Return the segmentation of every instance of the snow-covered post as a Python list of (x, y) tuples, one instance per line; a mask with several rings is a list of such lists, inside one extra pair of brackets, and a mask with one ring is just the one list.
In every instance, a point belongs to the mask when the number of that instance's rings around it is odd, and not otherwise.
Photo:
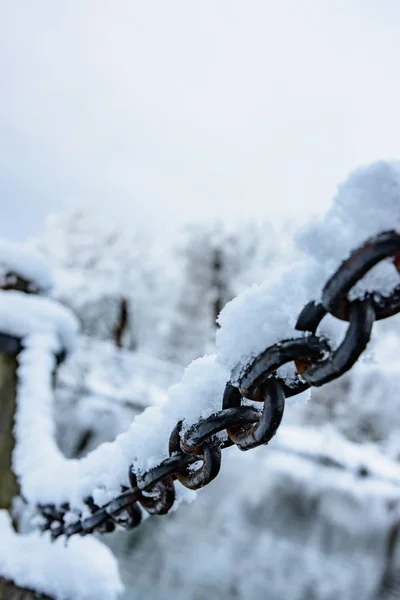
[[(12, 470), (12, 453), (14, 446), (14, 439), (13, 428), (16, 405), (17, 375), (18, 362), (17, 356), (22, 348), (21, 339), (15, 332), (12, 321), (5, 318), (0, 319), (0, 509), (10, 510), (13, 498), (18, 494), (18, 486), (16, 477)], [(51, 276), (49, 271), (40, 259), (30, 252), (25, 252), (18, 246), (0, 241), (0, 292), (12, 301), (12, 293), (38, 295), (47, 293), (51, 287)]]
[[(50, 533), (35, 532), (20, 534), (15, 531), (9, 512), (19, 491), (32, 507), (45, 501), (60, 473), (65, 475), (65, 466), (69, 464), (57, 446), (52, 408), (54, 376), (61, 357), (73, 349), (78, 327), (77, 321), (72, 312), (47, 296), (51, 288), (51, 269), (29, 248), (0, 241), (0, 600), (115, 600), (122, 588), (116, 561), (110, 551), (94, 538), (71, 540), (67, 546), (62, 538), (52, 543)], [(44, 466), (54, 469), (54, 473), (48, 478), (36, 477), (35, 471)], [(24, 523), (24, 529), (28, 529), (28, 523)]]
[[(12, 455), (15, 443), (13, 428), (16, 408), (18, 377), (18, 354), (22, 348), (21, 338), (12, 333), (12, 322), (1, 321), (0, 339), (0, 509), (11, 510), (13, 501), (18, 494), (18, 484), (16, 476), (12, 468)], [(44, 267), (32, 256), (26, 261), (23, 252), (17, 247), (0, 241), (0, 275), (1, 279), (0, 288), (3, 293), (15, 292), (26, 294), (38, 294), (50, 288), (50, 278)], [(15, 583), (0, 576), (0, 598), (6, 600), (31, 600), (40, 598), (44, 600), (49, 597), (42, 595), (38, 595), (36, 591), (20, 587)]]

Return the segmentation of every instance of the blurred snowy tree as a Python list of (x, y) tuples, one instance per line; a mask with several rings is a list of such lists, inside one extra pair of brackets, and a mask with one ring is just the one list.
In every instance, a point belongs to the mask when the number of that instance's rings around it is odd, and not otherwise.
[(279, 237), (270, 223), (248, 222), (232, 227), (220, 222), (212, 222), (204, 224), (188, 226), (183, 232), (174, 252), (174, 260), (178, 268), (178, 280), (174, 289), (174, 299), (169, 322), (166, 326), (166, 358), (184, 363), (188, 362), (212, 349), (214, 341), (218, 315), (226, 303), (249, 286), (271, 276), (273, 270), (279, 270), (283, 262), (293, 254), (290, 235)]
[(139, 343), (140, 333), (137, 326), (140, 321), (135, 318), (140, 302), (134, 302), (140, 289), (138, 262), (139, 258), (138, 246), (135, 234), (120, 230), (101, 219), (97, 215), (82, 211), (75, 211), (71, 213), (53, 215), (48, 219), (47, 228), (42, 238), (37, 241), (37, 247), (49, 257), (55, 270), (55, 284), (54, 295), (65, 304), (71, 307), (80, 319), (83, 332), (90, 336), (102, 339), (114, 339), (117, 346), (133, 348)]
[(292, 255), (291, 237), (289, 233), (279, 236), (270, 223), (249, 222), (232, 227), (220, 222), (186, 226), (178, 239), (147, 242), (138, 239), (137, 234), (103, 220), (96, 214), (82, 211), (50, 216), (44, 236), (36, 241), (37, 247), (49, 257), (55, 272), (55, 297), (73, 309), (81, 321), (83, 332), (89, 336), (104, 340), (114, 340), (116, 346), (139, 350), (156, 357), (185, 364), (206, 352), (213, 345), (218, 314), (226, 303), (251, 284), (260, 282)]

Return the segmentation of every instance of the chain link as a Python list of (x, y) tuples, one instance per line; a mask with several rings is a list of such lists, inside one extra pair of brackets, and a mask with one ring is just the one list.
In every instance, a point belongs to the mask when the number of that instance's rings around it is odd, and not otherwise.
[[(169, 457), (156, 467), (141, 475), (137, 475), (129, 468), (130, 488), (122, 487), (121, 494), (102, 507), (97, 506), (91, 497), (85, 502), (92, 514), (84, 519), (77, 514), (77, 521), (71, 524), (65, 523), (64, 518), (71, 508), (66, 504), (59, 507), (48, 505), (37, 507), (44, 518), (43, 529), (50, 530), (53, 537), (89, 534), (96, 530), (103, 533), (112, 531), (118, 526), (131, 529), (139, 525), (142, 517), (141, 507), (151, 515), (160, 515), (168, 513), (175, 501), (175, 479), (189, 489), (198, 489), (205, 486), (217, 476), (220, 470), (222, 449), (234, 445), (244, 451), (269, 442), (275, 434), (282, 420), (286, 398), (300, 393), (312, 386), (320, 386), (339, 377), (352, 367), (365, 349), (369, 341), (374, 321), (392, 316), (400, 311), (400, 284), (389, 297), (376, 291), (364, 295), (364, 299), (351, 301), (348, 293), (371, 268), (384, 259), (392, 258), (396, 268), (400, 273), (400, 235), (394, 231), (386, 231), (372, 238), (353, 252), (340, 266), (323, 287), (321, 303), (309, 302), (297, 319), (296, 330), (304, 332), (304, 336), (284, 340), (269, 347), (253, 361), (240, 378), (238, 388), (227, 382), (222, 401), (222, 410), (198, 422), (182, 434), (182, 422), (178, 423), (171, 434), (169, 444)], [(328, 341), (316, 333), (320, 324), (327, 313), (349, 323), (344, 339), (336, 349), (332, 349)], [(293, 361), (298, 374), (295, 382), (288, 384), (279, 378), (277, 372), (280, 366)], [(244, 398), (262, 403), (262, 409), (241, 405)]]

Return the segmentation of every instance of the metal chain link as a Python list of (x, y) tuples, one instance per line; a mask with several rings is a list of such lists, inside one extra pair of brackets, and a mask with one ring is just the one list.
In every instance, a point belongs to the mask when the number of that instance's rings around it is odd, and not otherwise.
[[(304, 337), (284, 340), (269, 347), (253, 361), (241, 376), (237, 388), (228, 381), (222, 400), (222, 410), (198, 422), (182, 434), (182, 421), (177, 424), (170, 436), (169, 457), (156, 467), (139, 476), (129, 467), (130, 488), (122, 487), (121, 494), (102, 507), (97, 506), (91, 497), (85, 501), (92, 514), (84, 518), (77, 516), (77, 522), (66, 524), (63, 519), (70, 510), (68, 503), (58, 507), (51, 505), (37, 507), (44, 518), (43, 529), (50, 530), (53, 538), (78, 534), (83, 535), (98, 531), (103, 533), (113, 531), (117, 525), (130, 530), (140, 524), (142, 513), (140, 506), (151, 515), (160, 515), (168, 513), (175, 501), (174, 479), (193, 491), (203, 487), (218, 475), (221, 464), (221, 450), (235, 444), (240, 450), (247, 450), (269, 442), (275, 434), (282, 420), (286, 398), (299, 394), (311, 386), (320, 386), (341, 376), (353, 366), (367, 346), (374, 321), (392, 316), (400, 311), (400, 283), (388, 297), (376, 291), (366, 294), (362, 300), (350, 301), (349, 291), (371, 268), (384, 259), (392, 258), (396, 269), (400, 273), (400, 235), (394, 231), (386, 231), (372, 238), (353, 252), (340, 266), (324, 286), (320, 303), (311, 302), (305, 306), (297, 320), (295, 330), (305, 332)], [(328, 313), (349, 323), (344, 339), (336, 349), (332, 349), (327, 340), (316, 333), (320, 323)], [(287, 362), (294, 362), (298, 375), (295, 382), (288, 384), (279, 378), (277, 370)], [(262, 403), (262, 410), (242, 405), (243, 398)]]

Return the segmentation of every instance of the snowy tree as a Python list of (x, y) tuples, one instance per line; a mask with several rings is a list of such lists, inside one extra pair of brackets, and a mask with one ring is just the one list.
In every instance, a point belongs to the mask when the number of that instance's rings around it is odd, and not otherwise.
[(249, 286), (273, 275), (292, 254), (289, 232), (279, 240), (278, 231), (274, 229), (270, 223), (259, 223), (249, 221), (241, 224), (227, 224), (220, 222), (211, 222), (200, 225), (190, 225), (186, 227), (174, 249), (174, 260), (178, 268), (178, 276), (175, 286), (172, 306), (169, 307), (171, 318), (166, 324), (166, 352), (168, 358), (186, 363), (212, 349), (219, 315), (226, 303)]
[(154, 356), (184, 364), (204, 353), (212, 347), (218, 315), (225, 304), (249, 285), (260, 282), (287, 259), (291, 252), (291, 245), (281, 242), (290, 239), (289, 234), (279, 236), (270, 223), (250, 223), (228, 226), (220, 222), (213, 222), (203, 225), (189, 225), (182, 232), (177, 241), (168, 239), (155, 242), (139, 240), (136, 235), (102, 220), (99, 216), (88, 212), (77, 211), (49, 218), (46, 232), (35, 244), (50, 257), (55, 271), (55, 297), (73, 309), (80, 319), (84, 334), (104, 340), (113, 339), (118, 347), (137, 348)]
[(144, 352), (163, 357), (165, 323), (168, 319), (170, 305), (176, 278), (173, 262), (168, 244), (151, 242), (131, 229), (104, 219), (92, 212), (74, 211), (70, 213), (55, 215), (48, 218), (46, 232), (33, 242), (51, 261), (55, 276), (54, 297), (71, 308), (79, 318), (84, 334), (102, 340), (113, 340), (116, 346)]
[(83, 333), (102, 339), (114, 339), (117, 346), (135, 347), (138, 343), (139, 333), (136, 329), (136, 318), (135, 293), (140, 290), (138, 275), (138, 248), (134, 234), (120, 230), (94, 214), (82, 211), (75, 211), (67, 214), (54, 215), (48, 219), (47, 229), (45, 233), (37, 242), (38, 248), (50, 258), (55, 271), (55, 284), (54, 295), (62, 302), (74, 310), (81, 322)]

